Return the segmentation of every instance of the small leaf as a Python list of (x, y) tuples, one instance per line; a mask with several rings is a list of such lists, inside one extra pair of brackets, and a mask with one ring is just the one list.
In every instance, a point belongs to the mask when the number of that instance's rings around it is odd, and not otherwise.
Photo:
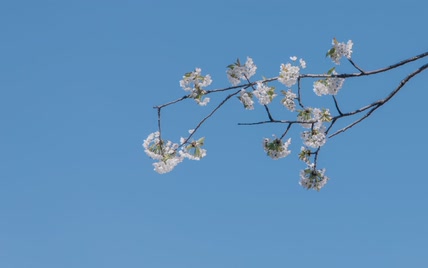
[(327, 73), (329, 75), (330, 75), (335, 71), (335, 67), (331, 68)]

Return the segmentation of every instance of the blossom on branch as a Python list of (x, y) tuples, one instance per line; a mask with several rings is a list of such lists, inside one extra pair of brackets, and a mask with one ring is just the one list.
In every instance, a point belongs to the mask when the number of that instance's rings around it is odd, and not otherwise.
[(196, 68), (193, 72), (189, 72), (184, 75), (182, 80), (180, 80), (180, 86), (186, 91), (190, 91), (190, 97), (194, 99), (196, 103), (197, 103), (201, 106), (205, 106), (211, 100), (208, 97), (204, 98), (203, 97), (206, 92), (203, 88), (209, 86), (212, 82), (211, 76), (208, 74), (204, 76), (201, 75), (201, 68)]
[[(328, 78), (315, 81), (313, 85), (315, 94), (319, 96), (326, 95), (336, 95), (338, 92), (342, 87), (345, 80), (344, 78), (332, 77), (328, 77)], [(329, 76), (331, 74), (336, 75), (338, 74), (334, 71), (334, 67), (328, 72)]]
[(325, 122), (330, 122), (332, 119), (329, 109), (327, 109), (323, 108), (323, 109), (307, 107), (303, 110), (299, 110), (298, 112), (297, 120), (301, 122), (308, 122), (306, 123), (300, 123), (302, 127), (307, 128), (318, 128)]
[(330, 57), (333, 61), (334, 62), (338, 65), (340, 64), (340, 60), (343, 56), (349, 59), (351, 58), (352, 52), (353, 43), (351, 39), (346, 43), (348, 44), (342, 43), (344, 42), (340, 43), (335, 39), (337, 38), (333, 38), (332, 43), (333, 47), (327, 52), (326, 56)]
[(311, 150), (310, 150), (307, 148), (303, 146), (302, 145), (301, 150), (299, 154), (299, 159), (303, 161), (304, 162), (309, 165), (310, 164), (309, 159), (310, 155), (312, 154)]
[(289, 63), (285, 64), (281, 64), (280, 68), (280, 72), (277, 80), (288, 87), (295, 85), (299, 77), (299, 74), (300, 68), (296, 66), (293, 66)]
[[(191, 160), (199, 160), (204, 157), (206, 156), (206, 150), (201, 148), (204, 144), (204, 143), (205, 137), (201, 138), (196, 141), (190, 142), (190, 144), (184, 147), (179, 153), (181, 157), (187, 158)], [(184, 143), (185, 139), (181, 137), (181, 143)]]
[(169, 172), (179, 163), (183, 161), (183, 157), (177, 155), (177, 150), (179, 145), (170, 141), (166, 142), (160, 139), (160, 134), (157, 130), (157, 132), (151, 133), (143, 143), (143, 146), (147, 155), (153, 159), (158, 160), (158, 162), (153, 164), (155, 171), (161, 174)]
[(324, 108), (320, 109), (318, 108), (314, 108), (312, 111), (313, 117), (317, 122), (317, 124), (315, 124), (315, 128), (316, 127), (320, 126), (323, 122), (330, 122), (332, 119), (329, 109)]
[(157, 173), (162, 174), (167, 173), (173, 170), (176, 165), (177, 165), (184, 160), (183, 159), (182, 157), (174, 157), (167, 159), (154, 163), (153, 162), (154, 169)]
[(315, 127), (309, 130), (302, 132), (301, 136), (305, 145), (309, 147), (316, 148), (323, 146), (326, 142), (326, 137), (325, 130), (326, 130), (324, 126), (320, 126), (319, 128), (315, 128)]
[(298, 96), (289, 89), (290, 90), (286, 90), (288, 91), (281, 90), (281, 92), (284, 96), (284, 97), (281, 101), (282, 104), (289, 110), (293, 112), (294, 110), (295, 112), (295, 106), (296, 108), (295, 101), (294, 101), (297, 97)]
[(259, 81), (256, 86), (256, 90), (253, 91), (253, 93), (258, 99), (260, 104), (265, 105), (269, 104), (273, 99), (273, 98), (277, 96), (278, 95), (274, 93), (275, 87), (269, 87), (267, 86), (263, 83)]
[(263, 141), (263, 147), (268, 156), (275, 160), (288, 156), (291, 152), (288, 148), (288, 147), (291, 143), (291, 138), (289, 138), (284, 144), (280, 139), (276, 138), (271, 141), (270, 139), (266, 138)]
[(252, 59), (253, 58), (247, 57), (247, 61), (246, 62), (242, 67), (239, 59), (234, 63), (228, 66), (226, 71), (228, 79), (229, 79), (230, 83), (234, 86), (238, 85), (241, 81), (241, 79), (248, 79), (253, 76), (256, 72), (257, 68)]
[(240, 92), (240, 96), (238, 98), (244, 106), (245, 109), (249, 110), (253, 110), (254, 109), (254, 105), (253, 107), (254, 101), (252, 99), (252, 93), (245, 91), (247, 90), (242, 89)]
[(310, 189), (314, 189), (318, 191), (323, 187), (325, 186), (329, 179), (328, 177), (324, 175), (325, 173), (325, 169), (317, 170), (315, 168), (314, 164), (309, 164), (308, 167), (300, 172), (300, 180), (299, 184), (303, 187), (309, 190)]
[(312, 118), (312, 114), (313, 108), (307, 107), (309, 108), (307, 108), (303, 110), (298, 110), (299, 114), (298, 112), (297, 120), (301, 122), (309, 122), (307, 123), (300, 123), (301, 126), (305, 128), (310, 128), (312, 127), (312, 123), (309, 123), (313, 121)]

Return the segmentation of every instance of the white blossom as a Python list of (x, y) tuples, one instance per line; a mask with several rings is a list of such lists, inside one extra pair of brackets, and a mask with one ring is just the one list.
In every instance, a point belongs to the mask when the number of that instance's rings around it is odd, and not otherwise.
[(195, 97), (195, 101), (201, 106), (205, 106), (209, 103), (210, 99), (210, 98), (207, 97), (201, 100), (196, 98)]
[(297, 95), (290, 90), (284, 91), (283, 89), (281, 92), (284, 96), (284, 97), (281, 101), (281, 102), (287, 109), (291, 111), (295, 111), (295, 107), (296, 107), (294, 99), (295, 100), (297, 97)]
[[(206, 156), (206, 150), (201, 148), (201, 146), (203, 146), (205, 138), (200, 138), (199, 140), (190, 142), (188, 146), (183, 147), (179, 152), (180, 156), (192, 160), (199, 160), (202, 158)], [(182, 144), (183, 144), (185, 140), (186, 139), (182, 138), (180, 140)]]
[(309, 158), (311, 154), (311, 150), (310, 150), (307, 148), (303, 146), (302, 145), (301, 150), (299, 154), (299, 159), (308, 164), (309, 164)]
[(301, 68), (304, 69), (306, 68), (306, 62), (301, 58), (299, 61)]
[(154, 163), (154, 170), (161, 174), (166, 173), (172, 170), (178, 163), (182, 162), (183, 158), (182, 156), (177, 156), (177, 150), (179, 145), (170, 141), (164, 141), (160, 139), (160, 134), (157, 130), (157, 132), (151, 133), (143, 143), (143, 146), (147, 155), (153, 159), (158, 160), (158, 162)]
[(287, 87), (291, 87), (292, 86), (296, 83), (298, 78), (299, 78), (299, 74), (300, 68), (296, 66), (293, 66), (289, 63), (285, 64), (281, 64), (280, 68), (280, 72), (278, 77), (278, 81), (287, 86)]
[(244, 73), (243, 73), (248, 79), (253, 76), (256, 72), (257, 68), (252, 59), (253, 58), (247, 57), (247, 62), (246, 60), (245, 66)]
[[(324, 122), (330, 122), (332, 119), (329, 109), (324, 109), (326, 108), (321, 109), (317, 108), (312, 109), (313, 119), (317, 121), (317, 123), (321, 123), (319, 125), (323, 123)], [(316, 123), (315, 126), (315, 127), (319, 127)]]
[(340, 43), (334, 38), (332, 42), (333, 47), (327, 52), (327, 55), (331, 57), (331, 58), (336, 64), (340, 64), (340, 60), (343, 56), (349, 59), (351, 58), (352, 52), (353, 43), (352, 40), (349, 40), (346, 45), (344, 42)]
[(245, 91), (247, 90), (242, 89), (240, 92), (240, 96), (238, 97), (241, 102), (244, 105), (245, 109), (249, 110), (253, 110), (254, 108), (253, 103), (254, 105), (254, 101), (252, 99), (252, 94), (248, 92)]
[(297, 60), (297, 57), (296, 56), (292, 56), (291, 55), (290, 60), (295, 61)]
[(329, 94), (329, 90), (327, 85), (327, 81), (325, 80), (319, 80), (314, 82), (314, 89), (313, 89), (316, 95), (320, 96)]
[[(315, 94), (319, 96), (324, 95), (336, 95), (338, 92), (342, 87), (345, 80), (344, 78), (332, 77), (330, 77), (325, 79), (319, 80), (314, 82), (314, 89)], [(334, 75), (338, 74), (335, 72), (333, 72)]]
[(270, 139), (266, 138), (263, 141), (263, 147), (268, 156), (275, 160), (288, 156), (291, 152), (288, 148), (288, 147), (291, 143), (291, 138), (290, 138), (284, 143), (279, 139), (275, 139), (271, 141)]
[(173, 168), (181, 162), (183, 161), (183, 157), (179, 157), (175, 156), (175, 157), (154, 163), (153, 162), (154, 169), (157, 173), (162, 174), (167, 173), (173, 170)]
[(315, 128), (315, 127), (309, 130), (302, 132), (301, 137), (303, 139), (303, 143), (308, 147), (317, 148), (323, 146), (326, 142), (325, 126), (320, 126), (319, 128)]
[(297, 116), (297, 121), (304, 122), (309, 122), (307, 123), (300, 123), (302, 127), (307, 128), (320, 128), (324, 121), (325, 122), (330, 122), (332, 119), (329, 109), (323, 109), (307, 107), (303, 110), (299, 110), (299, 112)]
[(201, 76), (201, 68), (197, 68), (192, 72), (186, 73), (180, 81), (180, 86), (186, 91), (190, 91), (190, 97), (194, 99), (196, 103), (197, 103), (201, 106), (205, 106), (211, 100), (208, 98), (202, 98), (206, 92), (203, 88), (208, 86), (213, 82), (210, 75)]
[(253, 58), (247, 57), (247, 60), (244, 66), (241, 66), (241, 64), (239, 60), (239, 58), (236, 63), (229, 65), (227, 71), (226, 71), (228, 79), (233, 86), (235, 86), (239, 84), (242, 78), (243, 79), (248, 79), (253, 76), (256, 72), (257, 68), (252, 59)]
[[(309, 108), (303, 109), (305, 110), (300, 110), (297, 117), (297, 121), (302, 122), (314, 122), (313, 117), (312, 119), (312, 114), (313, 108), (307, 107)], [(305, 128), (310, 128), (312, 127), (312, 123), (300, 123), (301, 126)]]
[(262, 105), (266, 105), (270, 103), (273, 99), (273, 98), (277, 96), (278, 95), (274, 93), (274, 87), (269, 87), (267, 86), (263, 83), (259, 81), (256, 86), (256, 90), (253, 91), (253, 93), (258, 99), (260, 104)]
[(158, 160), (162, 159), (163, 158), (162, 153), (162, 147), (160, 143), (159, 135), (160, 135), (158, 131), (153, 133), (152, 133), (144, 140), (143, 145), (144, 150), (147, 155), (153, 159)]
[(325, 174), (326, 169), (315, 170), (314, 165), (315, 164), (309, 164), (308, 167), (300, 172), (300, 179), (299, 184), (303, 187), (309, 190), (310, 189), (314, 189), (318, 191), (325, 186), (329, 179)]
[(228, 79), (233, 86), (235, 86), (239, 84), (240, 82), (240, 77), (241, 77), (239, 68), (238, 67), (234, 67), (227, 70), (227, 75)]
[(192, 92), (196, 90), (194, 89), (200, 88), (198, 89), (209, 86), (212, 82), (211, 76), (208, 73), (205, 77), (201, 75), (201, 70), (200, 68), (196, 68), (193, 72), (186, 73), (180, 81), (180, 86), (186, 91), (190, 91)]

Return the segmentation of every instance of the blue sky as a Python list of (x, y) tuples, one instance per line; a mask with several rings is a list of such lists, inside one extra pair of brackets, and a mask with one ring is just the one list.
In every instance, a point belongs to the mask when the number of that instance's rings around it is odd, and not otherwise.
[[(326, 168), (330, 181), (320, 192), (303, 190), (298, 184), (298, 173), (303, 166), (294, 156), (300, 147), (298, 135), (293, 136), (292, 155), (285, 159), (274, 161), (267, 158), (261, 147), (261, 139), (282, 132), (279, 126), (238, 126), (237, 122), (246, 122), (265, 117), (260, 106), (253, 111), (245, 111), (236, 100), (228, 104), (200, 130), (199, 136), (206, 136), (207, 157), (199, 162), (184, 161), (171, 173), (159, 175), (153, 171), (152, 162), (145, 154), (141, 145), (148, 134), (156, 130), (156, 111), (151, 107), (182, 96), (183, 92), (178, 83), (184, 73), (199, 67), (214, 78), (212, 88), (229, 86), (224, 68), (236, 59), (251, 56), (258, 67), (256, 78), (277, 76), (281, 64), (294, 54), (307, 60), (307, 73), (322, 73), (334, 65), (324, 57), (334, 36), (341, 41), (354, 40), (354, 62), (369, 70), (382, 67), (426, 51), (428, 44), (426, 33), (426, 4), (421, 1), (394, 1), (387, 4), (382, 1), (240, 1), (236, 0), (200, 1), (33, 1), (17, 0), (0, 2), (0, 138), (0, 268), (94, 267), (203, 268), (218, 267), (423, 267), (427, 265), (428, 236), (426, 160), (425, 115), (427, 74), (423, 73), (414, 79), (392, 100), (370, 118), (348, 132), (328, 141), (320, 156), (320, 165)], [(362, 79), (347, 80), (338, 98), (343, 107), (356, 108), (382, 97), (395, 87), (405, 76), (423, 64), (426, 60), (389, 73)], [(214, 106), (199, 107), (190, 101), (165, 110), (165, 138), (177, 140)], [(310, 100), (312, 94), (312, 81), (302, 85)], [(349, 64), (343, 63), (337, 68), (338, 72), (354, 71)], [(212, 104), (222, 100), (212, 96)]]

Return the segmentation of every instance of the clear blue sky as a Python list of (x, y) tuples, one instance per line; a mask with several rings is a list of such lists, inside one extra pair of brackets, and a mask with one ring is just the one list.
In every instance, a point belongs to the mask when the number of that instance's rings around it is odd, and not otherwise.
[[(119, 1), (40, 1), (16, 0), (0, 2), (0, 268), (47, 268), (140, 267), (155, 268), (356, 267), (427, 267), (428, 234), (426, 153), (428, 149), (425, 137), (428, 129), (425, 123), (428, 76), (426, 72), (412, 80), (395, 98), (358, 127), (329, 141), (320, 155), (320, 164), (331, 179), (322, 192), (306, 191), (298, 185), (298, 172), (304, 166), (294, 157), (300, 146), (298, 137), (293, 138), (293, 155), (276, 162), (267, 158), (261, 147), (261, 138), (280, 133), (281, 128), (270, 126), (243, 127), (235, 124), (265, 117), (260, 106), (253, 111), (243, 110), (237, 100), (229, 104), (202, 128), (200, 134), (206, 137), (207, 158), (198, 162), (185, 161), (169, 174), (159, 175), (153, 171), (152, 162), (140, 146), (149, 133), (156, 130), (156, 111), (151, 107), (184, 95), (178, 83), (184, 73), (199, 67), (214, 78), (212, 88), (229, 86), (224, 68), (238, 57), (251, 56), (259, 68), (257, 78), (277, 76), (281, 64), (294, 54), (307, 60), (307, 73), (324, 72), (334, 65), (324, 57), (333, 36), (341, 41), (354, 40), (354, 61), (369, 71), (426, 51), (428, 47), (426, 31), (428, 5), (423, 1), (244, 1), (232, 0), (198, 1), (125, 0)], [(391, 73), (360, 80), (346, 81), (339, 98), (344, 107), (356, 108), (384, 96), (408, 73), (420, 66), (422, 62)], [(199, 107), (190, 101), (165, 110), (165, 137), (176, 140), (213, 106)], [(307, 81), (304, 89), (311, 94), (313, 82)], [(353, 71), (344, 62), (337, 71)], [(213, 96), (212, 104), (220, 101)]]

